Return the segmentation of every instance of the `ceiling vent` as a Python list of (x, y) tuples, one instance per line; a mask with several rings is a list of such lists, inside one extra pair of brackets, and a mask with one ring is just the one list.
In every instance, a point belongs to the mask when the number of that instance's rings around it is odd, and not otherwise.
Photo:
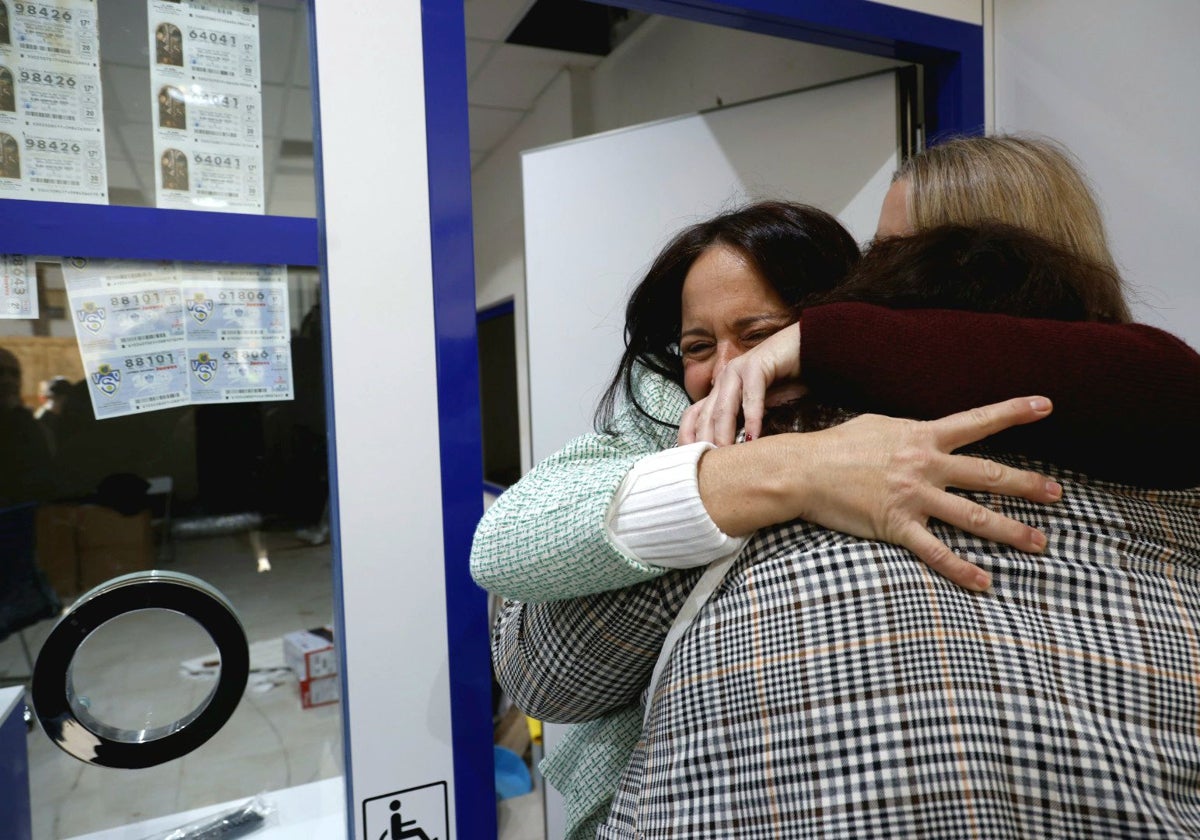
[(639, 12), (578, 0), (537, 0), (507, 38), (506, 43), (605, 57), (638, 26), (648, 15)]

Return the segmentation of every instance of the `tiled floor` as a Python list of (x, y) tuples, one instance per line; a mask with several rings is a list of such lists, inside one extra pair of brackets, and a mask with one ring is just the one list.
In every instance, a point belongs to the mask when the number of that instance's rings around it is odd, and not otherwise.
[[(88, 766), (62, 753), (37, 729), (28, 737), (35, 840), (54, 840), (331, 777), (342, 773), (339, 705), (303, 710), (292, 678), (261, 693), (248, 689), (232, 719), (208, 743), (181, 759), (146, 770), (120, 771)], [(277, 639), (287, 632), (328, 623), (331, 615), (331, 579), (329, 546), (311, 547), (284, 533), (265, 535), (272, 569), (262, 574), (247, 534), (178, 542), (175, 562), (167, 568), (200, 576), (224, 593), (238, 609), (251, 643)], [(189, 626), (161, 618), (150, 625), (129, 620), (105, 629), (103, 643), (85, 645), (89, 661), (75, 676), (91, 698), (91, 708), (101, 719), (107, 708), (106, 686), (118, 686), (123, 696), (136, 691), (143, 700), (116, 723), (161, 725), (162, 709), (194, 708), (212, 686), (211, 682), (179, 677), (179, 661), (204, 654)], [(504, 801), (500, 803), (501, 840), (544, 840), (539, 794)], [(28, 672), (17, 638), (0, 643), (0, 678)], [(48, 620), (24, 632), (35, 657), (53, 622)]]

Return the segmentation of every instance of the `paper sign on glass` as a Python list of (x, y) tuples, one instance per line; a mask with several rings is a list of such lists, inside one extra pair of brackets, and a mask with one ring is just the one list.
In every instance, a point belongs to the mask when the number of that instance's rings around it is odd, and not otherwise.
[(107, 178), (95, 0), (45, 0), (41, 2), (12, 2), (7, 39), (0, 37), (0, 198), (19, 198), (84, 203), (107, 203)]
[(35, 264), (33, 258), (22, 255), (0, 255), (0, 319), (37, 319), (39, 315)]
[(183, 0), (177, 3), (147, 0), (151, 70), (156, 199), (157, 206), (230, 212), (265, 212), (262, 140), (262, 105), (257, 4), (230, 0)]

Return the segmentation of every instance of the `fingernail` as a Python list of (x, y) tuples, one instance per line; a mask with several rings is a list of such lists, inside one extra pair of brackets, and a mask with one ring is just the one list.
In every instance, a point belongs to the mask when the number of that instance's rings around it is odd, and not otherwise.
[(1048, 495), (1055, 499), (1061, 498), (1063, 492), (1063, 488), (1058, 482), (1051, 480), (1047, 480), (1045, 484), (1045, 489)]
[(1030, 538), (1036, 552), (1040, 552), (1045, 549), (1047, 542), (1046, 536), (1041, 532), (1034, 529)]
[(990, 588), (991, 580), (990, 576), (986, 573), (981, 571), (975, 577), (974, 582), (976, 591), (985, 592)]
[(746, 442), (748, 442), (754, 440), (754, 436), (748, 433), (747, 433), (744, 438)]
[(1039, 412), (1043, 412), (1049, 410), (1051, 406), (1050, 402), (1048, 399), (1041, 397), (1030, 399), (1030, 405), (1032, 409)]

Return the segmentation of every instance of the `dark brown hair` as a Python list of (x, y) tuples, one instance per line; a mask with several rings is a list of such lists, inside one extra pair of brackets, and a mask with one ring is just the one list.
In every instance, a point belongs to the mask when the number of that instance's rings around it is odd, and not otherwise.
[[(842, 284), (810, 301), (808, 305), (849, 302), (869, 303), (896, 309), (951, 309), (1066, 321), (1128, 322), (1129, 318), (1118, 275), (1109, 267), (1020, 227), (993, 223), (970, 226), (945, 225), (906, 236), (876, 240)], [(768, 410), (764, 419), (763, 434), (823, 428), (848, 419), (844, 411), (821, 402), (821, 394), (810, 394), (798, 400)]]
[(843, 283), (809, 304), (856, 301), (877, 304), (896, 309), (918, 308), (963, 310), (1069, 321), (1129, 322), (1119, 276), (1111, 268), (1027, 230), (1005, 224), (987, 223), (972, 226), (944, 225), (907, 236), (876, 240)]
[(762, 201), (728, 212), (683, 230), (663, 249), (632, 294), (626, 308), (625, 349), (615, 373), (597, 407), (594, 421), (597, 431), (615, 433), (612, 423), (618, 401), (622, 398), (644, 416), (664, 426), (676, 426), (677, 418), (653, 418), (638, 401), (631, 377), (637, 363), (679, 384), (683, 384), (683, 368), (678, 346), (681, 329), (681, 296), (685, 278), (694, 263), (708, 248), (719, 245), (738, 251), (798, 315), (802, 304), (809, 296), (832, 289), (861, 257), (856, 241), (832, 215), (811, 206), (779, 201)]

